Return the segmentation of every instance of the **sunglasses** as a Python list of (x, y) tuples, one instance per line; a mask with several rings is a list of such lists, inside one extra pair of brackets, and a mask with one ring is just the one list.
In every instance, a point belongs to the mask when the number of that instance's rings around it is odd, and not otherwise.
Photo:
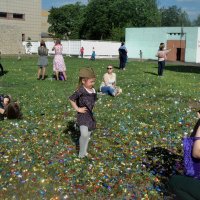
[(114, 68), (106, 68), (110, 70)]

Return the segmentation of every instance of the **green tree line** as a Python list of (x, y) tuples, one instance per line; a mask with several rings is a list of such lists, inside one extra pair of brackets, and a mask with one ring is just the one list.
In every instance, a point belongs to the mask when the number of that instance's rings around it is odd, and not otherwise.
[(51, 7), (50, 12), (48, 19), (50, 25), (49, 29), (49, 33), (57, 37), (64, 39), (83, 39), (106, 40), (111, 40), (120, 41), (124, 40), (125, 34), (125, 28), (132, 27), (158, 27), (167, 26), (171, 27), (178, 26), (191, 26), (200, 25), (200, 14), (194, 22), (191, 22), (186, 12), (176, 6), (172, 6), (167, 8), (158, 8), (157, 0), (90, 0), (86, 6), (80, 3), (72, 4), (68, 4), (58, 8)]

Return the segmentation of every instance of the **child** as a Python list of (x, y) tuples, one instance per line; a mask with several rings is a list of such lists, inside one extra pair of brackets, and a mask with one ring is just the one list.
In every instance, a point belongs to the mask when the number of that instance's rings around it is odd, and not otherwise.
[(94, 47), (93, 46), (92, 54), (90, 59), (93, 60), (95, 60), (96, 55)]
[(81, 47), (80, 52), (81, 58), (83, 58), (84, 52), (84, 47)]
[(159, 49), (156, 55), (157, 58), (158, 56), (158, 76), (161, 76), (159, 77), (163, 76), (163, 71), (165, 67), (165, 61), (167, 58), (167, 56), (166, 56), (171, 50), (172, 49), (166, 50), (164, 50), (165, 46), (165, 45), (164, 43), (160, 43)]
[(2, 95), (0, 95), (0, 120), (4, 120), (4, 116), (5, 117), (9, 119), (19, 119), (22, 117), (22, 113), (21, 115), (19, 104), (16, 102), (11, 102), (11, 96), (7, 95), (6, 96)]
[(72, 106), (77, 112), (77, 123), (80, 128), (80, 131), (81, 135), (79, 141), (80, 148), (79, 153), (79, 157), (82, 158), (88, 155), (87, 150), (92, 129), (93, 131), (96, 127), (96, 122), (94, 118), (92, 110), (94, 106), (95, 102), (97, 98), (95, 89), (93, 87), (95, 83), (95, 74), (92, 68), (81, 68), (79, 72), (79, 84), (77, 89), (72, 96), (69, 97), (70, 102)]

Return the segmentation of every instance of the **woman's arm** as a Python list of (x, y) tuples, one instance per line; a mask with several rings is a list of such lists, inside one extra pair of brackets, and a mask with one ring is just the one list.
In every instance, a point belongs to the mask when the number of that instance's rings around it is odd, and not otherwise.
[[(200, 140), (196, 140), (194, 143), (193, 150), (192, 154), (194, 158), (200, 159)], [(200, 126), (199, 126), (196, 133), (195, 137), (200, 137)]]
[(110, 85), (109, 84), (109, 80), (107, 74), (104, 74), (103, 80), (106, 86)]

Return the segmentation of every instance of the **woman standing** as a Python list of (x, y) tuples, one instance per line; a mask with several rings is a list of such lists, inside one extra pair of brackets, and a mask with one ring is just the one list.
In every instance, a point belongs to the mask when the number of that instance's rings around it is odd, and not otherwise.
[(56, 76), (56, 80), (59, 80), (59, 72), (62, 72), (65, 80), (67, 79), (66, 74), (66, 67), (64, 61), (64, 59), (62, 55), (63, 47), (61, 43), (60, 39), (57, 39), (55, 43), (55, 45), (52, 50), (55, 50), (55, 54), (53, 62), (53, 71), (55, 72)]
[(159, 77), (163, 76), (163, 71), (165, 67), (165, 60), (167, 59), (167, 55), (171, 50), (172, 49), (165, 50), (165, 45), (164, 43), (160, 43), (159, 49), (156, 55), (157, 58), (158, 56), (158, 76), (161, 76)]
[(48, 58), (47, 60), (48, 52), (48, 48), (47, 50), (46, 45), (44, 41), (42, 40), (40, 43), (40, 47), (38, 47), (38, 56), (39, 54), (38, 63), (38, 76), (37, 80), (40, 80), (41, 76), (41, 71), (42, 73), (42, 80), (46, 79), (45, 78), (46, 67), (48, 64)]

